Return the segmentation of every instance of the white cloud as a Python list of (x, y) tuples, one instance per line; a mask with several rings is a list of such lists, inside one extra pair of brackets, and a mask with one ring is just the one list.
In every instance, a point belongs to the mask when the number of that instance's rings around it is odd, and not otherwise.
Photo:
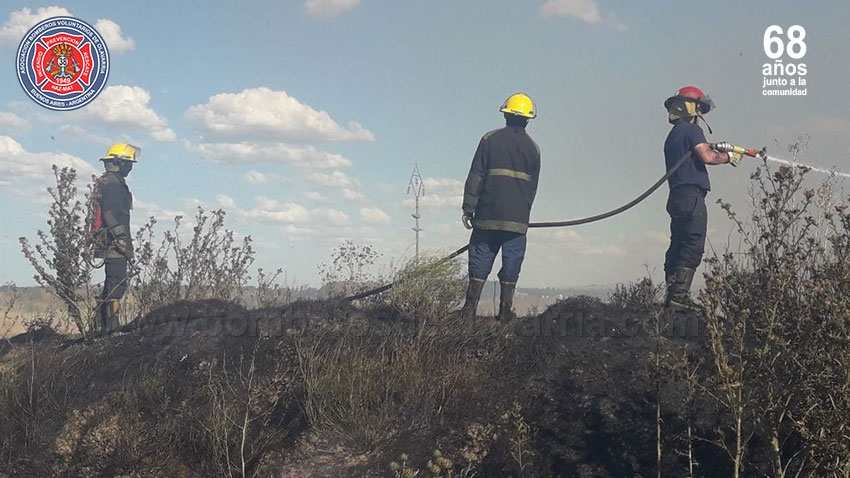
[(368, 223), (388, 223), (390, 220), (390, 216), (379, 208), (375, 207), (368, 208), (361, 208), (359, 212), (361, 219)]
[(268, 176), (258, 171), (251, 170), (244, 174), (242, 180), (250, 184), (263, 184), (268, 182)]
[(42, 7), (34, 11), (29, 8), (24, 8), (20, 10), (12, 12), (8, 21), (0, 27), (0, 43), (18, 44), (29, 29), (39, 22), (45, 19), (56, 16), (71, 16), (70, 12), (65, 8), (57, 6), (50, 6), (48, 7)]
[(348, 201), (359, 201), (365, 199), (364, 194), (359, 191), (360, 185), (359, 181), (351, 178), (344, 173), (337, 171), (333, 171), (329, 173), (313, 173), (307, 176), (307, 180), (328, 190), (333, 190), (333, 194), (338, 194)]
[(305, 199), (312, 202), (327, 202), (328, 200), (329, 199), (320, 193), (315, 191), (311, 191), (305, 194)]
[(264, 87), (248, 89), (236, 94), (223, 93), (212, 96), (206, 104), (189, 107), (184, 116), (187, 122), (198, 124), (209, 134), (230, 137), (275, 140), (282, 138), (297, 141), (374, 141), (374, 135), (356, 122), (350, 122), (344, 127), (333, 120), (327, 112), (318, 110), (297, 100), (285, 91), (274, 91)]
[(98, 173), (94, 166), (79, 158), (66, 153), (56, 152), (34, 153), (25, 151), (20, 143), (8, 136), (0, 135), (0, 186), (16, 184), (22, 180), (31, 180), (43, 182), (51, 182), (53, 176), (52, 167), (53, 163), (60, 167), (73, 167), (77, 172), (77, 177), (87, 181), (90, 176)]
[(87, 106), (74, 112), (83, 120), (127, 127), (143, 131), (149, 134), (154, 140), (168, 142), (176, 140), (176, 134), (168, 128), (166, 120), (155, 112), (149, 105), (151, 98), (150, 92), (140, 87), (120, 85), (108, 86), (94, 101)]
[(320, 18), (326, 18), (338, 16), (359, 4), (359, 0), (307, 0), (304, 6), (306, 14), (313, 17)]
[(340, 171), (333, 171), (330, 173), (313, 173), (308, 176), (308, 180), (318, 185), (330, 188), (352, 188), (356, 183), (344, 173)]
[(218, 205), (226, 210), (235, 208), (236, 206), (235, 200), (232, 198), (223, 194), (219, 194), (216, 198), (216, 201)]
[(553, 254), (571, 254), (585, 256), (620, 257), (625, 255), (625, 251), (620, 246), (613, 244), (604, 244), (588, 240), (573, 229), (555, 228), (547, 228), (543, 229), (535, 229), (533, 234), (529, 234), (529, 249), (538, 249)]
[(56, 130), (56, 134), (52, 135), (55, 139), (60, 140), (71, 138), (81, 141), (86, 141), (97, 144), (106, 145), (113, 143), (114, 139), (107, 136), (91, 133), (79, 124), (66, 124), (59, 126)]
[(563, 243), (561, 242), (579, 243), (583, 242), (584, 238), (579, 233), (572, 229), (558, 228), (547, 228), (539, 230), (535, 230), (535, 237), (545, 241)]
[(341, 192), (344, 198), (350, 200), (361, 200), (366, 197), (360, 192), (356, 190), (349, 188), (343, 188)]
[[(428, 177), (423, 180), (424, 193), (420, 198), (420, 207), (427, 209), (452, 208), (460, 208), (463, 201), (463, 195), (464, 181), (453, 178), (438, 178)], [(410, 207), (414, 206), (414, 198), (409, 198), (403, 202), (405, 206)]]
[(595, 0), (549, 0), (540, 8), (541, 14), (549, 16), (568, 16), (580, 19), (591, 24), (595, 24), (600, 22), (601, 16)]
[(317, 212), (319, 217), (323, 217), (330, 225), (343, 225), (349, 222), (349, 217), (344, 213), (340, 211), (333, 209), (323, 209), (318, 211)]
[(17, 132), (30, 127), (29, 121), (11, 112), (0, 112), (0, 130), (5, 130), (11, 132)]
[[(73, 16), (70, 11), (65, 8), (57, 6), (40, 7), (34, 11), (29, 8), (25, 8), (11, 13), (8, 21), (0, 27), (0, 43), (18, 44), (27, 32), (40, 21), (57, 16)], [(120, 25), (110, 19), (98, 19), (94, 28), (100, 33), (106, 43), (110, 53), (118, 55), (135, 48), (134, 39), (123, 37)]]
[[(450, 196), (435, 194), (426, 194), (419, 198), (420, 207), (424, 209), (432, 209), (455, 208), (460, 209), (463, 202), (462, 194)], [(404, 201), (404, 206), (408, 207), (412, 207), (415, 205), (415, 201), (412, 197)]]
[(310, 235), (314, 235), (317, 233), (316, 229), (290, 224), (284, 227), (284, 229), (287, 235), (300, 236)]
[(464, 181), (453, 178), (442, 178), (426, 177), (423, 181), (423, 185), (426, 191), (445, 192), (462, 193), (464, 186)]
[[(173, 223), (174, 218), (178, 216), (187, 217), (186, 213), (181, 210), (173, 210), (163, 209), (156, 204), (147, 202), (141, 199), (136, 195), (133, 199), (133, 211), (131, 217), (134, 223), (141, 225), (146, 222), (151, 216), (161, 223), (165, 223), (165, 227), (170, 227)], [(192, 205), (191, 208), (197, 207)]]
[(285, 224), (318, 224), (338, 226), (348, 223), (349, 217), (344, 213), (335, 209), (323, 208), (310, 209), (300, 204), (293, 202), (281, 202), (271, 198), (259, 196), (255, 198), (255, 207), (248, 209), (240, 209), (232, 198), (220, 194), (216, 201), (223, 207), (229, 208), (236, 216), (266, 224), (270, 223)]
[(183, 207), (187, 209), (195, 209), (199, 207), (205, 207), (203, 201), (197, 198), (184, 198), (182, 201)]
[(176, 135), (173, 130), (167, 128), (159, 129), (148, 132), (151, 138), (157, 141), (164, 142), (172, 142), (176, 140)]
[(619, 20), (615, 15), (611, 14), (604, 17), (600, 12), (596, 0), (548, 0), (540, 9), (540, 13), (545, 16), (567, 16), (579, 19), (587, 23), (594, 25), (604, 25), (612, 27), (618, 30), (627, 30), (626, 25)]
[(267, 144), (260, 144), (244, 142), (238, 143), (202, 143), (194, 144), (184, 140), (183, 146), (189, 151), (199, 155), (204, 158), (216, 162), (278, 162), (290, 164), (301, 167), (318, 168), (329, 168), (346, 167), (352, 164), (350, 160), (341, 155), (318, 150), (312, 146), (294, 146), (283, 143)]
[(109, 53), (119, 55), (127, 51), (132, 51), (135, 47), (135, 41), (131, 38), (123, 38), (121, 26), (109, 19), (98, 19), (95, 28), (102, 36), (107, 46)]

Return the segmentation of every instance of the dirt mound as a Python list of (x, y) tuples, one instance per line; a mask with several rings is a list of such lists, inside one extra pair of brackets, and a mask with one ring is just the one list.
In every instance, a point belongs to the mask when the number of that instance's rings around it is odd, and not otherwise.
[[(648, 476), (656, 467), (656, 397), (673, 404), (682, 398), (674, 376), (661, 376), (653, 357), (662, 349), (648, 328), (651, 318), (646, 312), (621, 311), (592, 298), (576, 298), (553, 305), (542, 314), (505, 325), (483, 317), (467, 324), (452, 316), (413, 321), (384, 310), (357, 309), (340, 302), (299, 302), (283, 308), (250, 310), (221, 301), (181, 302), (146, 316), (117, 334), (84, 342), (63, 341), (46, 331), (6, 343), (0, 357), (1, 476), (51, 476), (202, 477), (252, 474), (286, 477), (353, 476), (392, 476), (391, 464), (425, 470), (429, 465), (477, 470), (480, 476)], [(684, 466), (674, 443), (686, 428), (680, 408), (663, 406), (665, 469), (675, 474)], [(697, 338), (663, 341), (664, 354), (699, 349)], [(701, 457), (711, 457), (715, 451), (705, 448)]]

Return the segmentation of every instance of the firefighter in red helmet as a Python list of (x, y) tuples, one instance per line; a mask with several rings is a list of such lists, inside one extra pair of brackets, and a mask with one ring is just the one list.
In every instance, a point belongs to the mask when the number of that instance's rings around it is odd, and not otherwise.
[(666, 167), (668, 171), (689, 151), (692, 156), (668, 179), (669, 191), (666, 209), (671, 219), (671, 240), (666, 254), (664, 267), (667, 289), (666, 306), (691, 307), (690, 290), (695, 272), (702, 259), (707, 231), (707, 211), (704, 198), (711, 189), (706, 165), (730, 164), (736, 167), (743, 157), (740, 153), (724, 153), (713, 151), (697, 121), (715, 107), (713, 101), (701, 90), (694, 86), (684, 86), (663, 103), (668, 113), (668, 122), (673, 125), (665, 141), (664, 148)]

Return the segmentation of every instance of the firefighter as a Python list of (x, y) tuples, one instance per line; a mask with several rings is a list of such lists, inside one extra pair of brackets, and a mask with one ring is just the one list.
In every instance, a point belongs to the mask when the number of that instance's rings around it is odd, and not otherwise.
[(499, 251), (502, 255), (502, 267), (498, 274), (501, 286), (498, 320), (510, 320), (516, 317), (512, 309), (515, 289), (526, 250), (526, 235), (532, 205), (536, 194), (540, 168), (540, 150), (526, 131), (527, 122), (538, 114), (531, 98), (522, 92), (509, 96), (500, 109), (506, 121), (505, 127), (488, 132), (481, 138), (465, 183), (462, 211), (462, 222), (467, 229), (472, 229), (468, 253), (468, 267), (469, 279), (464, 306), (461, 310), (461, 317), (474, 318), (482, 290)]
[(704, 251), (707, 223), (706, 195), (710, 189), (709, 177), (706, 165), (730, 164), (737, 167), (743, 156), (739, 153), (721, 153), (712, 149), (697, 121), (715, 107), (711, 99), (696, 86), (684, 86), (663, 103), (668, 113), (668, 122), (673, 125), (665, 141), (664, 148), (666, 167), (668, 171), (689, 151), (692, 155), (668, 180), (669, 192), (666, 209), (671, 219), (671, 240), (666, 254), (664, 267), (667, 290), (665, 305), (681, 308), (691, 307), (690, 290), (696, 268), (700, 265)]
[(126, 143), (116, 143), (110, 147), (100, 160), (104, 163), (105, 172), (97, 181), (95, 187), (98, 202), (99, 222), (102, 228), (105, 246), (101, 252), (105, 266), (105, 278), (99, 306), (100, 326), (101, 333), (110, 333), (116, 331), (120, 326), (119, 314), (120, 310), (120, 302), (127, 289), (128, 263), (133, 257), (133, 248), (130, 230), (130, 212), (132, 208), (132, 196), (125, 179), (131, 171), (140, 154), (140, 148)]

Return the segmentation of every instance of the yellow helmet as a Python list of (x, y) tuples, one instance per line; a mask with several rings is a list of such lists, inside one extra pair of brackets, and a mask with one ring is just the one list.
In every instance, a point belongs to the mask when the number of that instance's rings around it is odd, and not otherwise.
[(101, 161), (109, 161), (118, 159), (131, 162), (136, 162), (141, 153), (141, 148), (127, 143), (115, 143), (108, 149), (104, 157), (100, 158)]
[(527, 95), (523, 93), (517, 93), (508, 97), (500, 108), (499, 112), (507, 113), (531, 119), (536, 118), (537, 112), (534, 104), (531, 98)]

